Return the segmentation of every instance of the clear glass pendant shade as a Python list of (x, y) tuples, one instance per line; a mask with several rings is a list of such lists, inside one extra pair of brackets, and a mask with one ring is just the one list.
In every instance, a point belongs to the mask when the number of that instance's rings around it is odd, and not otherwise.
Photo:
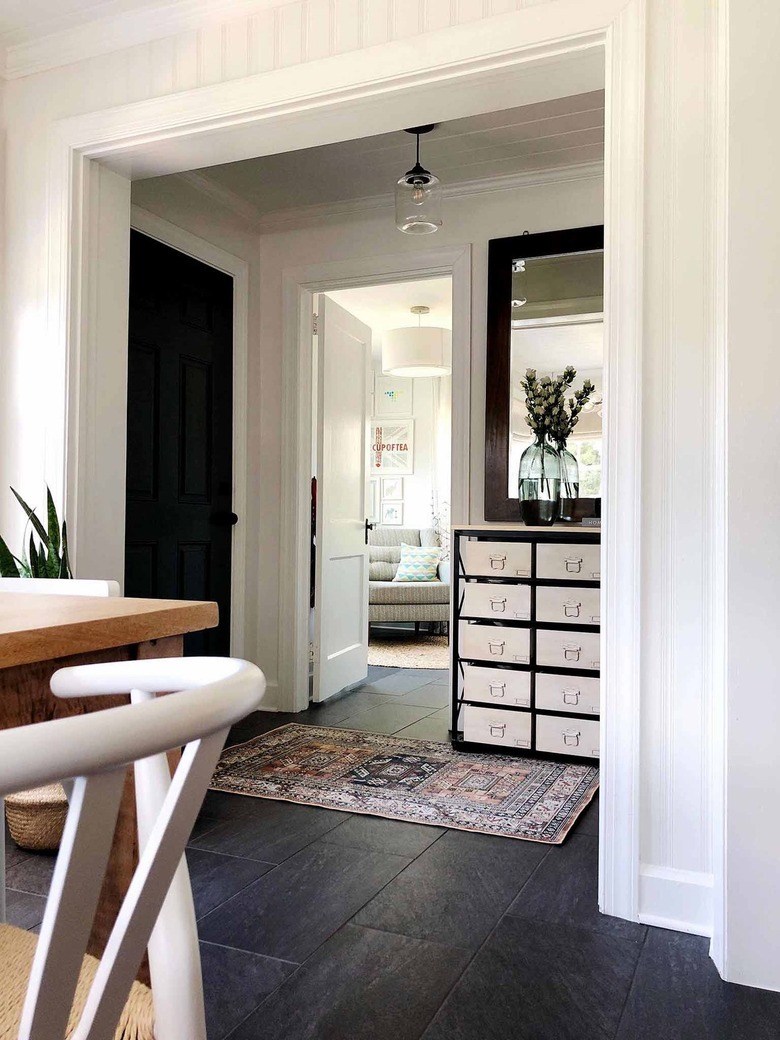
[(442, 188), (439, 179), (417, 163), (415, 167), (398, 180), (395, 191), (396, 226), (401, 231), (408, 234), (429, 234), (435, 232), (442, 224)]

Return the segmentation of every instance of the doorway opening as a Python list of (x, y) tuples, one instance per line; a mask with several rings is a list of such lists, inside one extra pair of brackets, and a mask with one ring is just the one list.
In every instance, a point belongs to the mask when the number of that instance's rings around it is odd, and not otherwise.
[[(441, 717), (427, 722), (428, 738), (447, 740), (446, 710), (429, 696), (434, 692), (444, 701), (449, 669), (450, 576), (449, 527), (452, 481), (452, 277), (448, 276), (395, 280), (310, 294), (315, 316), (312, 361), (312, 479), (311, 698), (322, 702), (368, 681), (372, 689), (383, 690), (387, 683), (407, 701), (396, 713), (399, 731), (440, 710)], [(440, 682), (442, 691), (424, 690), (423, 704), (413, 704), (415, 690)]]

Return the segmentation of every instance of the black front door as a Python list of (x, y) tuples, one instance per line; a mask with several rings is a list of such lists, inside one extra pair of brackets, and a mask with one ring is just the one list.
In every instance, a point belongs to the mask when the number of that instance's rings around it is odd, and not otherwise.
[(185, 637), (186, 654), (229, 654), (232, 515), (232, 278), (138, 232), (131, 231), (126, 510), (125, 592), (127, 596), (214, 600), (219, 604), (219, 628)]

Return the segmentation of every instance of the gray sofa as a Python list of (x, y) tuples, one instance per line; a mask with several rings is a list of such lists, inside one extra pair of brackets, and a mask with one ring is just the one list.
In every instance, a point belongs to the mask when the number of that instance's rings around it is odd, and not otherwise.
[(413, 529), (390, 526), (378, 526), (369, 535), (369, 622), (445, 622), (449, 620), (450, 580), (448, 560), (439, 564), (439, 580), (428, 582), (393, 582), (401, 556), (401, 544), (432, 546), (440, 544), (434, 529)]

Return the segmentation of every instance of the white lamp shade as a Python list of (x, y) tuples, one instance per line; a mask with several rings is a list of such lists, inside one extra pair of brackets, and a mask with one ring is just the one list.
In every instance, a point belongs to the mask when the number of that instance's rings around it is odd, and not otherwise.
[(382, 337), (382, 366), (384, 374), (412, 377), (441, 376), (450, 374), (452, 369), (451, 360), (451, 332), (447, 329), (435, 327), (421, 327), (416, 326), (389, 330)]

